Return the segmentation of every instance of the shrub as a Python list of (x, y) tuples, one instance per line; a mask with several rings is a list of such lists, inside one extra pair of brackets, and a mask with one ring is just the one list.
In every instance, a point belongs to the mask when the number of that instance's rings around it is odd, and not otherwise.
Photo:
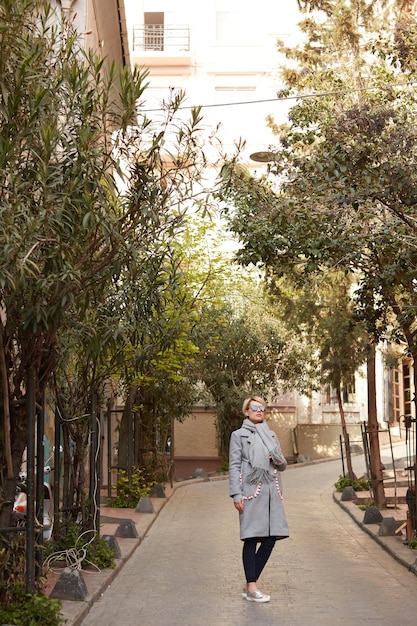
[(94, 531), (88, 531), (81, 534), (78, 526), (73, 523), (62, 530), (61, 537), (45, 543), (45, 553), (48, 562), (56, 561), (67, 561), (69, 565), (78, 559), (85, 561), (86, 565), (91, 564), (99, 569), (111, 568), (115, 568), (115, 558), (114, 551), (109, 545), (107, 541), (98, 535), (92, 539)]
[(375, 506), (375, 504), (373, 500), (372, 499), (369, 503), (361, 505), (359, 507), (360, 510), (365, 511), (369, 508)]
[(12, 624), (16, 626), (58, 626), (62, 623), (61, 604), (59, 600), (55, 600), (43, 595), (28, 595), (24, 593), (22, 587), (19, 600), (3, 608), (0, 608), (0, 624)]
[(117, 485), (117, 496), (109, 501), (109, 506), (117, 508), (135, 508), (141, 498), (148, 496), (155, 482), (147, 479), (145, 471), (138, 467), (132, 468), (130, 479), (127, 472), (124, 470), (119, 470)]
[(348, 486), (352, 486), (355, 491), (364, 491), (369, 490), (369, 481), (364, 478), (356, 479), (353, 481), (348, 477), (344, 477), (340, 475), (338, 480), (334, 485), (337, 491), (343, 492), (344, 488)]
[[(25, 533), (17, 533), (14, 537), (9, 539), (4, 535), (1, 536), (2, 541), (0, 551), (0, 607), (6, 607), (12, 604), (18, 603), (25, 592), (22, 582), (25, 578), (26, 566), (26, 538)], [(41, 578), (36, 578), (34, 592), (40, 595), (45, 585), (45, 580)]]
[(223, 462), (220, 468), (220, 471), (223, 472), (228, 472), (229, 470), (229, 464), (228, 460), (223, 460)]

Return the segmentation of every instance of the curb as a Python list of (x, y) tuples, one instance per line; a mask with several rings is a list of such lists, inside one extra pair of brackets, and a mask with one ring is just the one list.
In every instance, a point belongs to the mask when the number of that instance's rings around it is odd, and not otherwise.
[(341, 502), (341, 492), (333, 492), (333, 500), (354, 520), (356, 524), (372, 538), (398, 562), (413, 574), (417, 575), (417, 552), (408, 548), (402, 542), (400, 537), (392, 536), (379, 536), (378, 533), (380, 526), (379, 524), (365, 524), (358, 517), (363, 513), (354, 502), (347, 501)]

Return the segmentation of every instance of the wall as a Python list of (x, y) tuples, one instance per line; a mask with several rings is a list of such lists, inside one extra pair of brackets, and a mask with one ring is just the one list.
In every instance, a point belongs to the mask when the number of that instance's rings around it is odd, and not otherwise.
[[(299, 460), (304, 459), (308, 459), (312, 460), (333, 457), (337, 457), (341, 455), (340, 440), (342, 433), (342, 428), (340, 424), (299, 424), (295, 430), (295, 440), (296, 452), (298, 452)], [(363, 450), (361, 430), (360, 424), (351, 424), (347, 426), (349, 435), (351, 448), (355, 446), (354, 450)]]
[[(297, 416), (295, 408), (287, 407), (270, 407), (267, 412), (266, 418), (269, 426), (278, 436), (283, 453), (289, 463), (328, 458), (340, 458), (341, 454), (340, 438), (342, 434), (342, 426), (336, 423), (297, 424)], [(174, 461), (175, 465), (174, 478), (179, 479), (191, 477), (197, 468), (201, 468), (208, 472), (218, 471), (222, 465), (222, 461), (217, 452), (217, 437), (214, 411), (196, 410), (182, 423), (175, 423), (174, 430)], [(347, 425), (352, 452), (362, 454), (364, 449), (360, 423)], [(380, 445), (389, 444), (388, 432), (385, 425), (380, 425), (384, 432), (379, 432)], [(343, 446), (343, 455), (345, 458), (345, 450)]]
[[(249, 156), (253, 152), (265, 150), (273, 139), (265, 120), (267, 115), (273, 115), (283, 123), (289, 103), (275, 98), (280, 82), (277, 69), (282, 60), (276, 49), (276, 39), (282, 39), (289, 43), (296, 33), (295, 24), (299, 18), (298, 6), (295, 0), (263, 0), (256, 4), (250, 1), (208, 0), (203, 3), (192, 0), (180, 0), (175, 3), (169, 0), (125, 0), (126, 12), (131, 42), (131, 61), (141, 67), (148, 67), (150, 85), (144, 96), (151, 108), (168, 97), (171, 89), (184, 89), (187, 94), (187, 106), (206, 105), (203, 111), (205, 125), (214, 128), (221, 121), (221, 127), (218, 132), (224, 144), (225, 149), (234, 151), (233, 145), (242, 136), (246, 141), (246, 147), (243, 151), (244, 158), (253, 166)], [(156, 53), (159, 64), (154, 51), (133, 51), (133, 27), (144, 23), (144, 12), (164, 12), (166, 25), (187, 25), (190, 30), (190, 63), (184, 64), (179, 55), (170, 56), (167, 52)], [(219, 19), (224, 25), (219, 27)]]
[(297, 423), (296, 413), (294, 408), (273, 407), (273, 408), (267, 410), (266, 419), (270, 429), (276, 433), (280, 443), (282, 451), (288, 462), (291, 462), (295, 460), (293, 440), (293, 433)]
[[(181, 423), (175, 421), (174, 428), (174, 475), (176, 479), (191, 477), (197, 468), (201, 468), (208, 472), (217, 471), (222, 467), (222, 458), (218, 455), (217, 442), (216, 417), (215, 411), (196, 408), (189, 417)], [(269, 427), (277, 433), (284, 455), (290, 463), (295, 460), (293, 446), (293, 432), (296, 425), (296, 416), (294, 408), (276, 407), (268, 410), (267, 419)]]
[(203, 469), (208, 472), (217, 471), (221, 468), (222, 460), (218, 454), (217, 443), (216, 418), (214, 411), (201, 408), (196, 408), (182, 423), (175, 421), (173, 441), (174, 449), (174, 477), (177, 479), (191, 477), (196, 469)]

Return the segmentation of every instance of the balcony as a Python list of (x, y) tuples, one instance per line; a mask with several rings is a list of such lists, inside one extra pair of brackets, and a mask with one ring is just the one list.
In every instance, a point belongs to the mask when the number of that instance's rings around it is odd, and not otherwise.
[(133, 35), (132, 44), (133, 48), (132, 57), (136, 64), (148, 66), (185, 65), (191, 65), (190, 38), (190, 31), (188, 25), (177, 25), (149, 24), (147, 25), (137, 25), (133, 27)]

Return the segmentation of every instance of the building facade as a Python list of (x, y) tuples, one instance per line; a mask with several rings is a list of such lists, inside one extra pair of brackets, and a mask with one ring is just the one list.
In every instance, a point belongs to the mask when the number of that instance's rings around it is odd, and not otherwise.
[(149, 70), (148, 104), (157, 106), (171, 89), (184, 89), (187, 94), (186, 106), (203, 106), (204, 121), (211, 127), (221, 124), (219, 135), (225, 146), (230, 148), (241, 137), (247, 141), (246, 156), (265, 149), (272, 138), (266, 123), (266, 116), (270, 114), (277, 118), (285, 115), (287, 105), (277, 100), (279, 56), (276, 49), (276, 39), (282, 39), (289, 43), (293, 35), (297, 12), (297, 0), (262, 0), (255, 4), (246, 0), (208, 0), (202, 4), (189, 0), (126, 0), (126, 10), (132, 64)]
[(92, 49), (109, 63), (113, 62), (120, 66), (130, 65), (129, 48), (124, 0), (102, 0), (98, 2), (94, 0), (52, 0), (51, 5), (60, 9), (69, 16), (85, 45), (85, 49)]

